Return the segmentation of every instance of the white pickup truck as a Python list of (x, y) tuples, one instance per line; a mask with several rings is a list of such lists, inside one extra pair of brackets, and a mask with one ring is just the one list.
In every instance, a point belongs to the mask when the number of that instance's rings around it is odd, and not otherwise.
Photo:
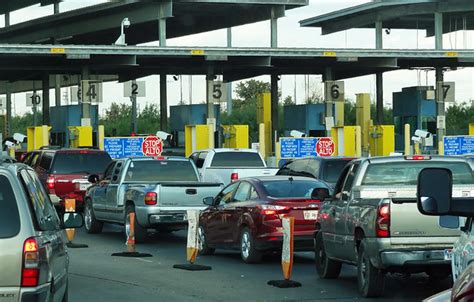
[(265, 162), (256, 149), (231, 149), (221, 148), (219, 149), (212, 149), (195, 152), (189, 158), (194, 161), (203, 182), (216, 182), (226, 185), (233, 181), (241, 178), (259, 176), (274, 176), (278, 170), (277, 168), (268, 168)]

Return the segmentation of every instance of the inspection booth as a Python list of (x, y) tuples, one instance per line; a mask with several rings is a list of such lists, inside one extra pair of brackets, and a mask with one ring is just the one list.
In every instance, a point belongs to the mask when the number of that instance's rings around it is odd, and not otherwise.
[(284, 106), (284, 137), (290, 137), (290, 131), (295, 130), (305, 133), (309, 137), (326, 137), (326, 128), (324, 123), (325, 119), (325, 104), (306, 104), (302, 105), (292, 105)]
[(404, 151), (404, 124), (410, 124), (410, 138), (414, 136), (414, 132), (418, 129), (424, 130), (436, 135), (436, 111), (435, 92), (433, 86), (418, 86), (412, 87), (403, 88), (401, 92), (393, 92), (393, 117), (395, 128), (395, 147), (396, 151)]

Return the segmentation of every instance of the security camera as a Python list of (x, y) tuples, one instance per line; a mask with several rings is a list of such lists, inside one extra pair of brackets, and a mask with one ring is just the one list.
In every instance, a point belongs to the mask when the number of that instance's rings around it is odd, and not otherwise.
[(13, 135), (13, 139), (18, 142), (21, 143), (23, 143), (27, 137), (27, 136), (24, 135), (20, 133), (16, 133)]
[(293, 137), (297, 138), (301, 138), (306, 137), (306, 134), (302, 132), (296, 130), (292, 130), (291, 132), (290, 130), (290, 135)]
[(421, 143), (422, 142), (422, 138), (418, 136), (414, 136), (411, 138), (413, 142), (417, 143)]
[(168, 137), (172, 137), (172, 135), (166, 132), (162, 131), (157, 131), (156, 136), (164, 141), (168, 139)]
[(129, 28), (131, 24), (131, 23), (128, 18), (124, 18), (126, 19), (123, 19), (122, 23), (123, 23), (124, 28)]
[(416, 130), (414, 134), (416, 135), (414, 136), (417, 136), (421, 138), (425, 138), (425, 139), (430, 137), (431, 135), (431, 133), (430, 132), (418, 129), (419, 130)]
[(5, 144), (8, 148), (11, 148), (15, 146), (16, 144), (10, 141), (5, 141), (4, 145)]

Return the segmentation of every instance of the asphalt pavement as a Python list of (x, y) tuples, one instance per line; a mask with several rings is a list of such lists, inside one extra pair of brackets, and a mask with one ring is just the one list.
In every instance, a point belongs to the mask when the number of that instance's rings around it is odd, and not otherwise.
[[(120, 226), (108, 225), (101, 234), (90, 235), (81, 230), (76, 231), (75, 243), (84, 243), (90, 246), (85, 249), (70, 249), (69, 296), (71, 302), (94, 301), (106, 302), (113, 301), (135, 301), (139, 302), (156, 301), (343, 301), (366, 300), (359, 297), (357, 290), (356, 267), (344, 265), (341, 275), (337, 280), (320, 280), (314, 268), (314, 257), (312, 253), (296, 253), (292, 279), (303, 283), (301, 288), (281, 289), (267, 285), (268, 280), (279, 280), (283, 278), (279, 255), (267, 255), (261, 264), (247, 264), (243, 263), (238, 252), (217, 250), (214, 256), (199, 256), (196, 263), (211, 266), (212, 271), (185, 271), (173, 268), (174, 264), (186, 264), (186, 232), (182, 231), (169, 234), (152, 234), (148, 243), (137, 245), (137, 251), (152, 254), (152, 258), (134, 258), (112, 257), (112, 253), (126, 251), (124, 234)], [(419, 301), (450, 286), (447, 280), (431, 282), (426, 275), (420, 274), (409, 277), (389, 275), (386, 282), (385, 297), (369, 301)]]

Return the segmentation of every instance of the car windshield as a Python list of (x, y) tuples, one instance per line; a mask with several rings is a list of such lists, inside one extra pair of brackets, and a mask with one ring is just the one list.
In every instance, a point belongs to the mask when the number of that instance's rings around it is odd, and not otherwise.
[(264, 167), (264, 164), (258, 153), (254, 152), (219, 152), (214, 155), (211, 165), (211, 167)]
[(15, 236), (20, 230), (20, 219), (17, 204), (17, 199), (15, 198), (13, 190), (9, 180), (4, 176), (0, 176), (0, 238), (9, 238)]
[(350, 160), (342, 159), (336, 159), (338, 160), (333, 160), (323, 161), (323, 167), (322, 165), (323, 173), (323, 180), (329, 183), (334, 184), (336, 183), (342, 171), (346, 165), (349, 161)]
[(371, 164), (368, 168), (361, 185), (416, 185), (419, 173), (422, 169), (430, 167), (437, 168), (446, 168), (451, 170), (453, 174), (453, 184), (474, 184), (474, 179), (473, 172), (467, 163), (458, 162), (436, 161), (427, 160), (425, 161), (411, 161), (387, 163), (383, 163)]
[(198, 178), (194, 168), (190, 161), (168, 161), (148, 160), (146, 161), (135, 161), (131, 163), (126, 173), (125, 181), (138, 181), (147, 182), (170, 181), (198, 181)]
[(71, 152), (61, 153), (59, 152), (55, 155), (52, 168), (51, 170), (53, 174), (102, 174), (110, 162), (111, 160), (110, 156), (104, 152), (90, 152), (84, 151), (82, 152), (73, 153)]
[(265, 181), (262, 183), (269, 197), (280, 198), (311, 198), (312, 193), (314, 189), (319, 188), (323, 188), (330, 189), (327, 185), (319, 181), (313, 180), (273, 180), (269, 181)]

